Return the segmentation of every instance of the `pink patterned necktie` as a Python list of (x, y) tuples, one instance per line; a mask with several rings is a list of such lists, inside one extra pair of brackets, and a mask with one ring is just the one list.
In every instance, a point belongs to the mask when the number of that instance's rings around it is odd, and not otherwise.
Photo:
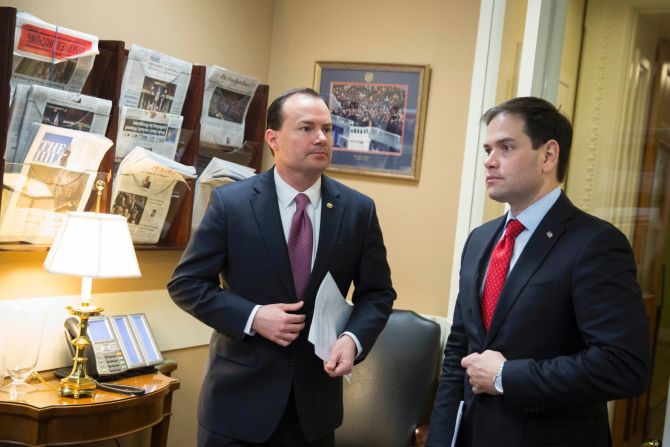
[(312, 223), (306, 211), (306, 207), (309, 202), (308, 196), (303, 193), (298, 193), (295, 198), (296, 210), (292, 218), (292, 222), (288, 242), (288, 252), (294, 281), (294, 285), (298, 299), (301, 299), (310, 277), (313, 246), (313, 232)]
[(487, 271), (481, 303), (482, 309), (482, 317), (486, 331), (488, 332), (498, 300), (508, 274), (510, 263), (514, 248), (516, 238), (525, 228), (517, 219), (511, 219), (508, 224), (504, 235), (494, 248)]

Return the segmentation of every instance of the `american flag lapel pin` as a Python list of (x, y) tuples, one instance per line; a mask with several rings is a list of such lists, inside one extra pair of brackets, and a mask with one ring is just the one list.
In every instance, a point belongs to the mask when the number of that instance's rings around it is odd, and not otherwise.
[(331, 209), (333, 208), (333, 204), (331, 202), (327, 202), (326, 204), (327, 208)]
[(546, 235), (550, 240), (553, 236), (553, 235), (552, 231), (547, 231)]

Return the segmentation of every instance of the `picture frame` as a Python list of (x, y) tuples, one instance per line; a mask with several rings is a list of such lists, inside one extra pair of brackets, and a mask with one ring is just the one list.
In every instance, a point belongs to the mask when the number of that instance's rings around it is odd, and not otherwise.
[(315, 65), (314, 88), (330, 108), (333, 120), (333, 157), (329, 171), (397, 178), (418, 181), (420, 170), (430, 76), (430, 67), (426, 65), (317, 61)]

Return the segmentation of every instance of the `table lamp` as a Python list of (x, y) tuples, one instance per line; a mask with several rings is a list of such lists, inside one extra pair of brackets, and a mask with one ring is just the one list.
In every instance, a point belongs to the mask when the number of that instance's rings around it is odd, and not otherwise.
[(79, 336), (71, 341), (75, 348), (74, 363), (69, 375), (60, 381), (59, 396), (77, 398), (94, 396), (96, 387), (95, 380), (88, 376), (86, 366), (86, 349), (91, 343), (87, 334), (89, 318), (99, 315), (104, 309), (91, 304), (91, 287), (93, 278), (106, 278), (137, 277), (141, 276), (126, 218), (122, 216), (95, 212), (67, 212), (55, 238), (44, 264), (45, 269), (50, 272), (82, 277), (81, 304), (67, 307), (68, 311), (79, 318)]

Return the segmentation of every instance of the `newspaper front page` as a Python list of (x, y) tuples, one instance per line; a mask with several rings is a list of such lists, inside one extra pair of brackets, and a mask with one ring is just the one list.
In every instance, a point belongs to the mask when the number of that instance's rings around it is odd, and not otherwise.
[(192, 64), (176, 58), (133, 44), (130, 49), (122, 83), (119, 105), (172, 114), (180, 116), (191, 77)]
[(27, 97), (19, 136), (13, 161), (17, 163), (23, 162), (35, 131), (41, 124), (45, 124), (102, 135), (106, 133), (112, 106), (111, 101), (90, 96), (82, 95), (42, 86), (32, 86)]
[(24, 12), (18, 12), (16, 19), (14, 52), (11, 83), (33, 84), (50, 86), (72, 92), (80, 92), (92, 68), (95, 56), (98, 52), (98, 37), (51, 24)]
[(256, 171), (252, 168), (216, 158), (212, 158), (210, 162), (197, 179), (194, 194), (194, 200), (192, 222), (192, 232), (198, 227), (203, 217), (209, 202), (212, 191), (217, 187), (254, 176)]
[(133, 242), (139, 244), (154, 244), (159, 241), (170, 205), (174, 188), (178, 182), (186, 182), (186, 178), (195, 178), (195, 168), (181, 164), (137, 146), (121, 161), (114, 184), (111, 213), (121, 215), (127, 218)]
[(245, 116), (259, 82), (256, 78), (237, 73), (218, 66), (207, 66), (206, 71), (206, 80), (204, 93), (203, 108), (201, 116), (201, 142), (208, 144), (238, 147), (243, 145)]
[(116, 162), (125, 157), (134, 147), (139, 146), (170, 159), (174, 159), (179, 141), (183, 119), (182, 116), (122, 106), (120, 114), (115, 154)]
[(3, 193), (3, 213), (0, 225), (0, 242), (18, 241), (39, 244), (51, 244), (66, 211), (83, 211), (91, 193), (102, 158), (114, 142), (102, 136), (48, 125), (41, 125), (32, 144), (20, 173), (15, 173), (6, 178)]

